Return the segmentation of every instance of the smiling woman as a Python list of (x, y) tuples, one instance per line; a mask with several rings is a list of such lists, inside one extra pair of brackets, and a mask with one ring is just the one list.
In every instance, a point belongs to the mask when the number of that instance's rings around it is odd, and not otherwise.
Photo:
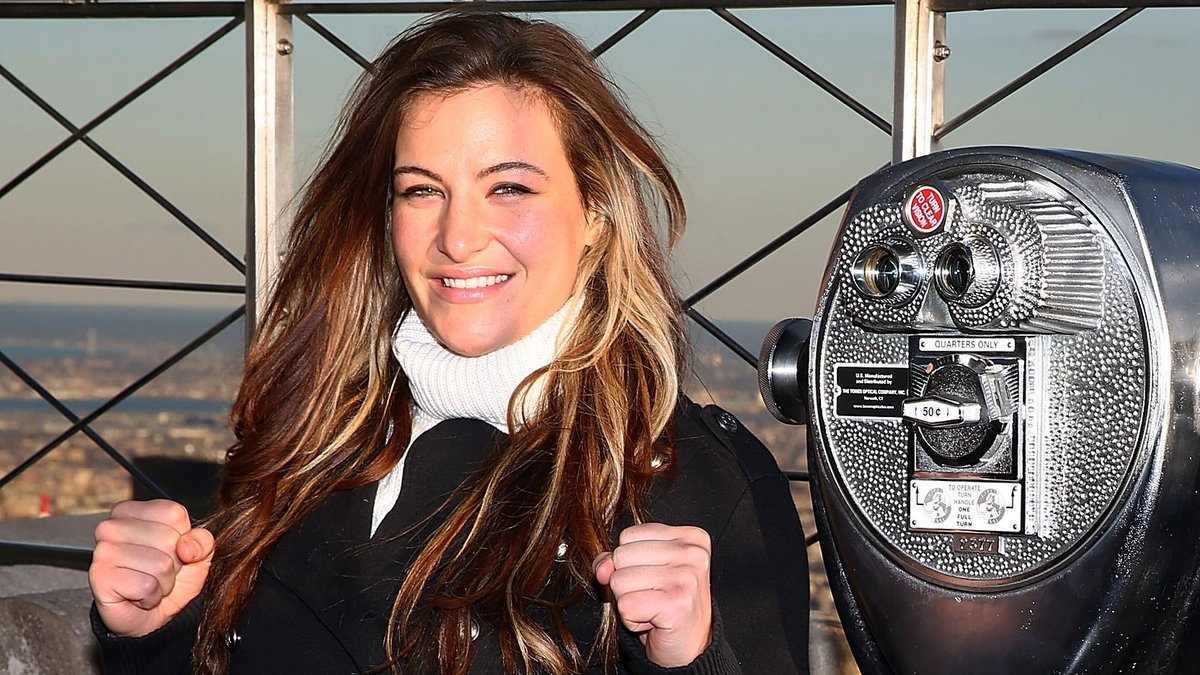
[(688, 350), (659, 226), (671, 245), (682, 231), (684, 213), (679, 191), (658, 149), (577, 40), (555, 25), (471, 10), (434, 17), (401, 34), (361, 80), (344, 113), (334, 143), (301, 200), (277, 286), (252, 347), (232, 417), (237, 441), (228, 453), (217, 515), (200, 527), (172, 502), (121, 503), (99, 527), (90, 580), (96, 601), (93, 622), (109, 672), (524, 673), (794, 673), (806, 671), (808, 590), (805, 546), (786, 480), (767, 451), (729, 413), (692, 404), (680, 391)]
[(546, 99), (531, 90), (491, 84), (451, 95), (426, 94), (418, 99), (404, 118), (396, 144), (394, 198), (390, 214), (397, 261), (415, 310), (448, 349), (463, 356), (476, 356), (507, 346), (545, 322), (574, 292), (582, 255), (595, 241), (599, 218), (585, 209), (573, 171)]

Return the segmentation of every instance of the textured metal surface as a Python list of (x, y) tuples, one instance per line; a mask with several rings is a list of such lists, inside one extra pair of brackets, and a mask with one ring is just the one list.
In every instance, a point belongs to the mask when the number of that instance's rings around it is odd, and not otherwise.
[[(1069, 553), (1102, 520), (1123, 485), (1138, 444), (1145, 405), (1147, 344), (1129, 269), (1092, 214), (1048, 181), (1010, 174), (973, 174), (939, 177), (958, 206), (943, 232), (925, 238), (912, 237), (902, 224), (900, 198), (852, 213), (842, 234), (842, 257), (823, 311), (827, 313), (821, 341), (817, 398), (828, 448), (847, 496), (878, 536), (903, 563), (964, 580), (1010, 580), (1042, 571)], [(835, 411), (834, 367), (844, 363), (910, 364), (909, 334), (915, 329), (936, 331), (943, 336), (971, 332), (1025, 333), (1031, 360), (1018, 414), (1028, 431), (1017, 454), (1017, 476), (1026, 479), (1024, 535), (1004, 537), (1002, 555), (974, 556), (952, 552), (952, 535), (911, 531), (906, 521), (910, 470), (910, 430), (902, 420), (838, 417)], [(919, 251), (928, 269), (946, 246), (972, 238), (988, 240), (1000, 259), (1000, 280), (993, 299), (974, 308), (940, 298), (928, 277), (913, 301), (897, 306), (867, 298), (852, 287), (850, 267), (856, 251), (890, 237), (906, 237)], [(937, 430), (941, 434), (980, 435), (977, 430)], [(920, 395), (925, 384), (914, 377), (912, 396)], [(1039, 486), (1033, 473), (1051, 478)]]
[[(1005, 207), (1001, 223), (977, 221), (1010, 239), (1015, 262), (1022, 248), (1050, 243), (1055, 255), (1034, 256), (1023, 268), (1078, 275), (1075, 283), (1029, 285), (1010, 291), (1009, 327), (961, 327), (936, 290), (921, 297), (910, 328), (933, 326), (921, 332), (848, 311), (852, 298), (843, 269), (857, 253), (848, 245), (836, 245), (816, 314), (810, 359), (812, 489), (824, 560), (849, 643), (863, 672), (873, 675), (1010, 675), (1014, 673), (1200, 673), (1200, 539), (1195, 514), (1200, 512), (1200, 250), (1200, 169), (1160, 162), (1079, 152), (989, 146), (943, 152), (883, 170), (859, 183), (842, 229), (844, 237), (869, 245), (863, 223), (905, 231), (931, 251), (938, 236), (949, 241), (964, 222), (939, 223), (909, 208), (906, 226), (896, 229), (900, 199), (926, 185), (976, 187), (980, 200)], [(900, 400), (900, 415), (852, 410), (828, 389), (851, 382), (838, 358), (857, 363), (851, 373), (893, 372), (908, 357), (906, 384), (912, 392), (924, 391), (938, 362), (947, 354), (979, 357), (1006, 368), (1002, 388), (1018, 382), (1011, 473), (995, 465), (946, 466), (912, 440), (914, 426), (938, 424), (938, 411), (916, 408), (922, 398)], [(1020, 241), (1015, 232), (1033, 222), (1039, 237)], [(954, 213), (964, 192), (954, 192), (945, 213)], [(1020, 516), (1021, 535), (1003, 534)], [(904, 476), (911, 501), (899, 504)]]

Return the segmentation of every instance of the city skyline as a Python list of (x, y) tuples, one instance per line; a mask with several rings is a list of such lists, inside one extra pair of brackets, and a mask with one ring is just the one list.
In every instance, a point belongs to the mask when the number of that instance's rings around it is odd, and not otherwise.
[[(679, 281), (685, 296), (889, 160), (890, 139), (706, 10), (661, 12), (602, 57), (644, 121), (662, 140), (681, 180), (691, 215), (688, 233), (676, 253)], [(946, 139), (948, 145), (1007, 143), (1083, 148), (1200, 164), (1200, 140), (1187, 130), (1198, 97), (1186, 64), (1200, 62), (1200, 11), (1185, 9), (1150, 9)], [(0, 201), (0, 268), (7, 272), (241, 283), (239, 274), (91, 152), (77, 144)], [(244, 38), (240, 28), (91, 134), (240, 256), (244, 237)], [(0, 21), (0, 61), (79, 125), (214, 29), (222, 19), (120, 21)], [(827, 9), (747, 10), (734, 13), (885, 118), (891, 117), (892, 10), (889, 6)], [(1114, 14), (1115, 10), (1009, 10), (955, 14), (948, 18), (947, 119)], [(699, 305), (712, 319), (765, 320), (808, 313), (841, 209)], [(296, 21), (296, 174), (305, 175), (314, 164), (358, 66)], [(7, 84), (0, 86), (0, 182), (5, 182), (67, 133)], [(236, 306), (240, 297), (53, 287), (0, 283), (0, 302)], [(414, 16), (325, 16), (321, 21), (363, 54), (373, 55)], [(549, 15), (579, 33), (587, 44), (597, 44), (636, 13), (590, 12)]]

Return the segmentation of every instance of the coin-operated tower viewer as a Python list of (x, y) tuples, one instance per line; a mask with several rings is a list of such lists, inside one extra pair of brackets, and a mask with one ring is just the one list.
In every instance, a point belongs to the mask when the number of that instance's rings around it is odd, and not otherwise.
[(1122, 157), (1016, 148), (976, 148), (942, 152), (885, 169), (861, 182), (848, 206), (812, 320), (792, 319), (777, 324), (763, 345), (759, 379), (767, 405), (780, 420), (809, 424), (809, 460), (823, 555), (848, 639), (863, 672), (886, 674), (1200, 673), (1200, 439), (1197, 429), (1200, 316), (1200, 169)]

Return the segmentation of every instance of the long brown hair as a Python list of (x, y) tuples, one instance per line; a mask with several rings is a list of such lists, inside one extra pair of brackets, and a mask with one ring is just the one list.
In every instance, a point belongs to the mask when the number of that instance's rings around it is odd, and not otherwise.
[[(685, 338), (657, 224), (663, 225), (668, 246), (682, 233), (683, 200), (660, 152), (578, 40), (556, 25), (489, 12), (467, 11), (435, 16), (400, 35), (361, 78), (341, 116), (329, 150), (300, 201), (277, 285), (250, 351), (232, 417), (236, 442), (227, 455), (219, 510), (209, 523), (218, 540), (193, 662), (196, 673), (223, 672), (230, 656), (222, 643), (245, 605), (264, 558), (279, 539), (328, 494), (378, 480), (397, 463), (409, 441), (411, 397), (405, 375), (390, 355), (390, 332), (411, 305), (397, 270), (385, 224), (395, 141), (405, 114), (419, 94), (448, 94), (487, 84), (502, 84), (542, 97), (553, 113), (586, 208), (601, 219), (601, 233), (580, 266), (581, 307), (552, 364), (527, 378), (510, 403), (510, 427), (536, 377), (546, 383), (535, 414), (516, 429), (480, 474), (468, 481), (442, 525), (411, 567), (395, 600), (386, 645), (393, 667), (465, 674), (469, 666), (472, 620), (490, 623), (500, 636), (504, 668), (562, 673), (583, 671), (589, 658), (564, 625), (561, 609), (591, 592), (592, 560), (609, 546), (617, 517), (644, 517), (643, 497), (654, 473), (674, 460), (668, 429), (678, 402), (686, 355)], [(595, 648), (611, 670), (615, 657), (615, 619), (606, 604)], [(533, 606), (550, 619), (548, 628), (530, 616)], [(556, 564), (559, 542), (568, 542), (566, 559)]]

